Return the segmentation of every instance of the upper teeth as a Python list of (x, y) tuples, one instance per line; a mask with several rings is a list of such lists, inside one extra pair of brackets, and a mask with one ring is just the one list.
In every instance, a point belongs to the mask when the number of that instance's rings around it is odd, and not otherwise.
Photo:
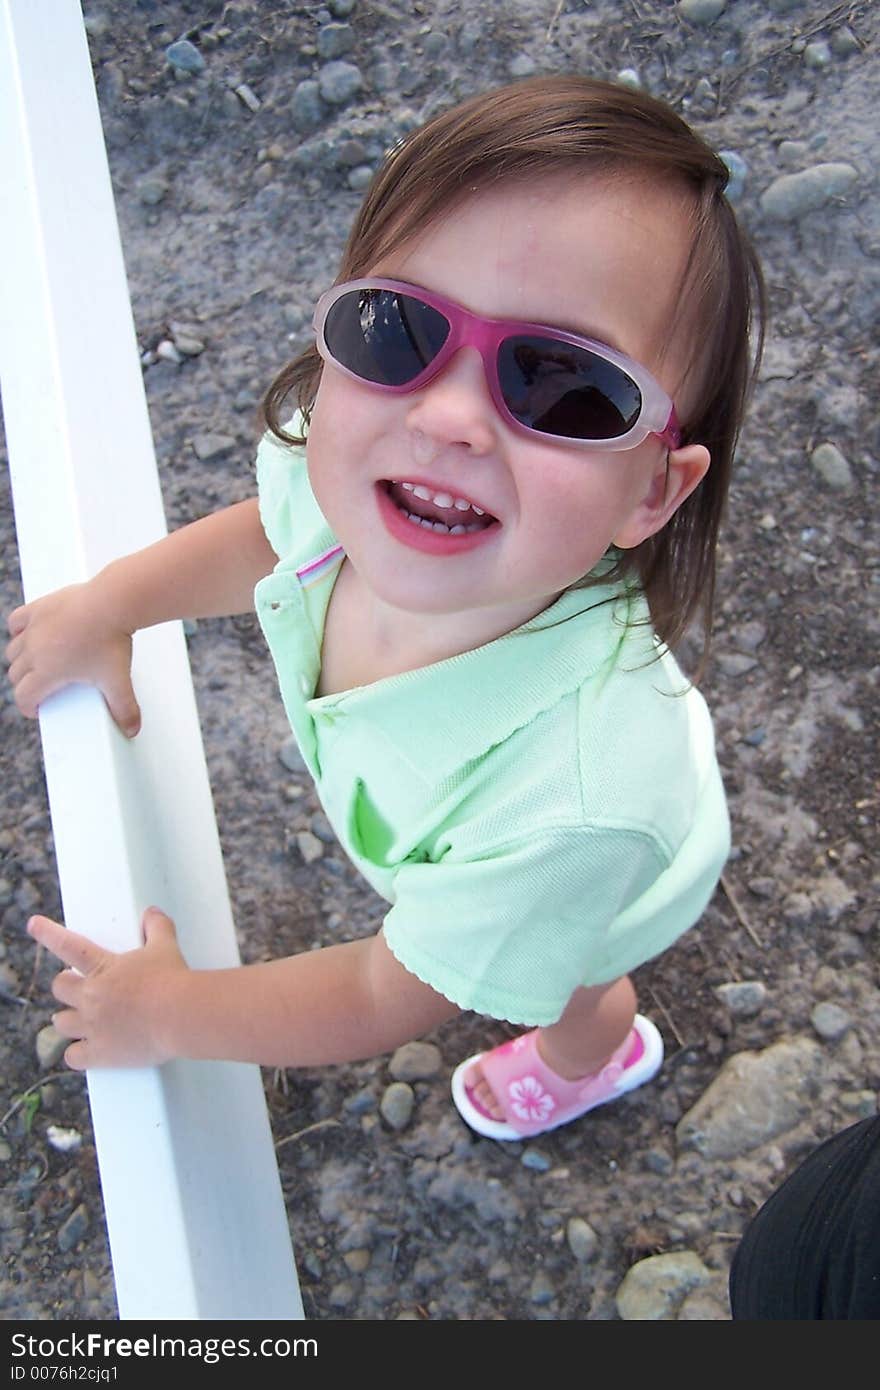
[(401, 487), (405, 490), (412, 492), (414, 496), (424, 501), (431, 501), (435, 505), (442, 508), (454, 508), (461, 511), (472, 509), (476, 515), (485, 515), (484, 510), (464, 498), (455, 496), (444, 492), (434, 493), (427, 487), (406, 482), (401, 482)]

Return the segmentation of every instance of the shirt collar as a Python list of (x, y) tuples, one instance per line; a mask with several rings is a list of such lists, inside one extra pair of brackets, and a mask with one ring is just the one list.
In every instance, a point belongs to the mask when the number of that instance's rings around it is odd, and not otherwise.
[(336, 705), (367, 721), (393, 741), (397, 750), (415, 769), (440, 779), (487, 752), (605, 668), (610, 671), (624, 651), (627, 666), (642, 666), (657, 653), (647, 607), (642, 597), (624, 592), (619, 584), (598, 584), (565, 591), (555, 602), (524, 625), (480, 647), (433, 664), (381, 680), (356, 690), (309, 703), (325, 707)]

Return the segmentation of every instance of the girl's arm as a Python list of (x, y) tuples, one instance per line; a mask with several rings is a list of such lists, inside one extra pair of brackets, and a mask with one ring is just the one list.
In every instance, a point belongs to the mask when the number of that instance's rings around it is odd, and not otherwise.
[(270, 962), (219, 970), (189, 970), (178, 948), (173, 922), (157, 909), (148, 909), (144, 917), (145, 947), (122, 954), (112, 953), (43, 916), (31, 919), (29, 933), (71, 968), (56, 976), (52, 993), (67, 1007), (53, 1017), (57, 1031), (74, 1040), (65, 1057), (73, 1068), (156, 1065), (175, 1057), (242, 1061), (274, 1066), (309, 1066), (358, 1060), (378, 1055), (421, 1035), (458, 1012), (457, 1007), (404, 969), (387, 948), (383, 934)]
[(10, 637), (6, 657), (18, 707), (27, 717), (35, 717), (40, 703), (72, 681), (96, 685), (103, 693), (113, 717), (126, 734), (133, 735), (140, 727), (140, 714), (130, 680), (132, 634), (139, 629), (178, 618), (220, 616), (252, 610), (254, 584), (273, 569), (276, 558), (261, 525), (256, 498), (235, 505), (178, 530), (145, 549), (111, 563), (88, 582), (68, 586), (15, 610), (7, 620)]
[(274, 568), (277, 558), (266, 537), (260, 519), (256, 497), (234, 505), (185, 526), (143, 550), (111, 563), (89, 582), (97, 606), (110, 621), (128, 633), (173, 619), (225, 616), (253, 610), (253, 586)]

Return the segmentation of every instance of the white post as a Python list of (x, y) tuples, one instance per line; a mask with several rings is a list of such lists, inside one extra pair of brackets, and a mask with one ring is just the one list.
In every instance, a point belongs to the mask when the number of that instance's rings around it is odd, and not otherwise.
[[(76, 0), (0, 0), (0, 377), (25, 598), (89, 577), (114, 557), (151, 543), (166, 531), (106, 156), (81, 13)], [(120, 1315), (123, 1319), (278, 1320), (304, 1317), (259, 1068), (234, 1064), (177, 1062), (155, 1070), (92, 1072), (88, 1086)], [(118, 733), (95, 690), (75, 686), (46, 702), (39, 717), (65, 922), (114, 950), (138, 945), (141, 912), (153, 902), (174, 916), (189, 964), (200, 968), (236, 965), (239, 961), (181, 624), (168, 624), (135, 636), (134, 677), (143, 712), (143, 732), (130, 744)]]

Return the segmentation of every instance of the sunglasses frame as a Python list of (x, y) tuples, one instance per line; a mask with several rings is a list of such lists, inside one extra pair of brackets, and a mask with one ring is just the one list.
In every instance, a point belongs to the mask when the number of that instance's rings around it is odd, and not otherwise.
[[(423, 387), (442, 371), (455, 354), (464, 347), (474, 347), (481, 355), (492, 401), (505, 423), (526, 437), (573, 447), (618, 451), (632, 449), (653, 433), (670, 449), (678, 448), (682, 435), (673, 402), (648, 370), (626, 355), (602, 343), (543, 324), (514, 320), (485, 318), (440, 295), (416, 285), (377, 276), (340, 283), (324, 293), (317, 302), (313, 322), (318, 351), (324, 361), (358, 383), (384, 393), (396, 395), (409, 394)], [(513, 415), (504, 401), (498, 374), (498, 348), (505, 339), (523, 336), (538, 336), (586, 350), (619, 369), (635, 383), (643, 401), (636, 423), (622, 436), (594, 440), (556, 435), (529, 427)], [(416, 299), (443, 315), (450, 326), (449, 336), (434, 359), (410, 381), (397, 385), (374, 382), (357, 374), (333, 357), (324, 332), (330, 310), (344, 295), (362, 290), (382, 290)]]

